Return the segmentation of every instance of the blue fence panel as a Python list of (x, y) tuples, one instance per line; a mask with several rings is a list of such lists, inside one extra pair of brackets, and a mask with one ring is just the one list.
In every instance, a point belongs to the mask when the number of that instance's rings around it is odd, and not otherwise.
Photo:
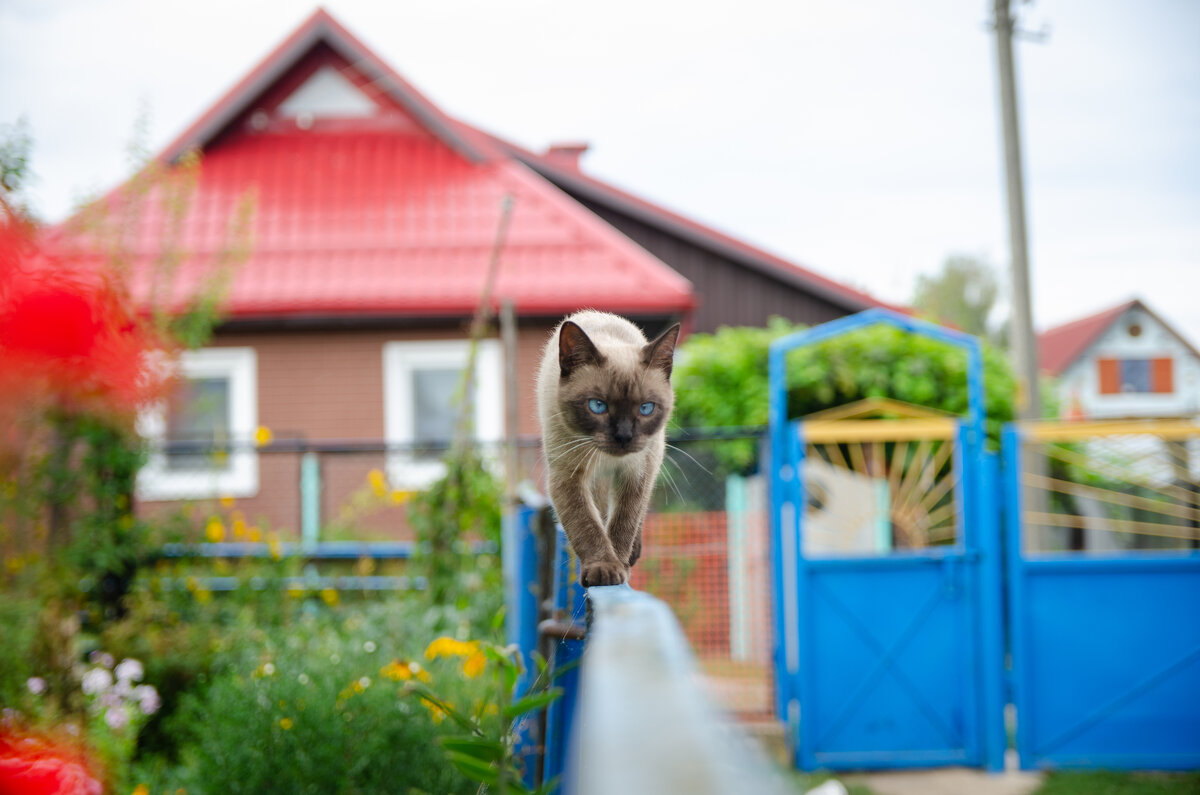
[(1022, 768), (1200, 769), (1200, 622), (1196, 618), (1200, 597), (1200, 551), (1028, 555), (1023, 548), (1020, 430), (1010, 425), (1004, 439), (1008, 542), (1009, 596), (1014, 699), (1018, 716), (1017, 746)]

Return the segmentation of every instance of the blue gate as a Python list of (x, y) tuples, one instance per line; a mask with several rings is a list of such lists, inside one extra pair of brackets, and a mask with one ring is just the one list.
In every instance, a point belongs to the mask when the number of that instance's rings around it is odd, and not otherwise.
[(1013, 687), (1018, 719), (1017, 746), (1022, 768), (1200, 769), (1200, 539), (1200, 461), (1196, 461), (1200, 427), (1191, 422), (1042, 424), (1007, 427), (1004, 440)]
[[(1000, 547), (994, 484), (996, 461), (984, 453), (982, 363), (978, 343), (971, 337), (882, 310), (871, 310), (780, 339), (770, 349), (771, 492), (776, 628), (777, 707), (794, 743), (796, 765), (804, 770), (955, 765), (1001, 767), (1004, 746)], [(964, 418), (946, 418), (908, 406), (908, 420), (862, 420), (872, 405), (853, 413), (796, 423), (787, 418), (787, 352), (863, 327), (881, 323), (958, 346), (966, 353), (969, 409)], [(903, 406), (874, 406), (892, 417), (906, 414)]]

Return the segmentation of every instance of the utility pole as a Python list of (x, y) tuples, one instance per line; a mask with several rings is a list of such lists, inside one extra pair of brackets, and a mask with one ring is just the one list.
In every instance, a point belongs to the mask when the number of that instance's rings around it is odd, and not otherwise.
[(1022, 420), (1041, 419), (1041, 405), (1038, 387), (1038, 363), (1032, 317), (1022, 164), (1012, 42), (1015, 22), (1010, 10), (1010, 0), (994, 0), (995, 24), (1005, 160), (1011, 259), (1011, 339), (1013, 363), (1018, 384), (1017, 415)]

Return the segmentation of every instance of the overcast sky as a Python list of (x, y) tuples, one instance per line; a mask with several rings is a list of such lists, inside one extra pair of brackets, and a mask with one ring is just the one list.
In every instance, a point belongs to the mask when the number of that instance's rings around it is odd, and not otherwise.
[[(637, 0), (577, 3), (554, 0), (330, 0), (324, 7), (446, 112), (536, 150), (561, 139), (588, 141), (587, 172), (883, 299), (907, 303), (918, 274), (934, 272), (950, 254), (981, 255), (1006, 274), (1008, 249), (990, 0), (743, 0), (739, 4)], [(1020, 6), (1025, 28), (1050, 32), (1044, 41), (1019, 43), (1017, 56), (1026, 170), (1035, 322), (1041, 329), (1140, 296), (1200, 347), (1200, 1), (1188, 0), (1038, 0)], [(114, 186), (128, 171), (127, 150), (141, 108), (149, 111), (148, 145), (157, 150), (183, 130), (312, 12), (313, 3), (290, 0), (178, 2), (171, 0), (0, 0), (0, 125), (25, 117), (33, 137), (34, 203), (43, 216), (56, 221), (83, 195)]]

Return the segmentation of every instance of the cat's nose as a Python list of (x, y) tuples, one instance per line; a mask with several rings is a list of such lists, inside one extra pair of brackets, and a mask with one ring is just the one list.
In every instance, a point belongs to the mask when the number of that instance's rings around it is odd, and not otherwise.
[(621, 419), (616, 423), (613, 435), (616, 442), (623, 446), (629, 445), (633, 438), (633, 426), (632, 421), (625, 419)]

